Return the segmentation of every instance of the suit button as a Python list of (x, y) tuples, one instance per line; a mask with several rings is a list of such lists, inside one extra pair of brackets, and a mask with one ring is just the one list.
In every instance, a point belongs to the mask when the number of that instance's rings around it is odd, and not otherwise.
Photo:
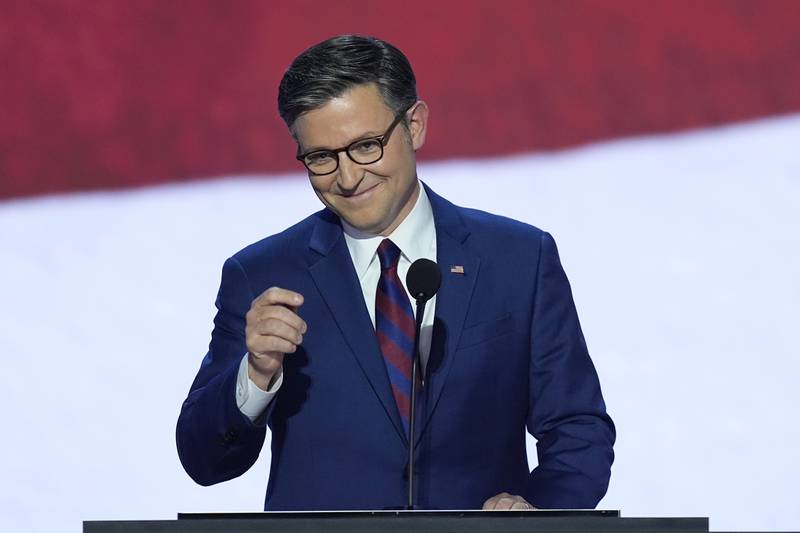
[(223, 442), (227, 444), (231, 444), (235, 443), (238, 439), (238, 432), (233, 429), (228, 429), (222, 438)]

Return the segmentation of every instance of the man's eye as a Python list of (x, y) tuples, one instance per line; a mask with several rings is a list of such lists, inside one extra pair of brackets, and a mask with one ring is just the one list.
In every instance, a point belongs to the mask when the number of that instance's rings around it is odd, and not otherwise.
[(379, 141), (375, 139), (367, 139), (356, 143), (351, 147), (351, 151), (352, 151), (364, 154), (372, 153), (380, 151), (381, 145)]
[(332, 153), (324, 151), (316, 152), (307, 155), (305, 158), (306, 163), (310, 165), (315, 165), (324, 164), (330, 162), (334, 157)]

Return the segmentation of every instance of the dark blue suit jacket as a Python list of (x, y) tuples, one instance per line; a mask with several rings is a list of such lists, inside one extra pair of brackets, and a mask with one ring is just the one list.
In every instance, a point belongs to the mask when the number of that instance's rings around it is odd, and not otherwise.
[[(210, 347), (181, 411), (177, 427), (177, 446), (184, 469), (201, 485), (213, 484), (241, 475), (257, 460), (268, 424), (272, 433), (271, 468), (265, 503), (266, 510), (325, 509), (377, 509), (405, 504), (407, 445), (382, 358), (338, 218), (324, 209), (283, 232), (245, 248), (225, 262)], [(437, 299), (431, 354), (418, 414), (417, 502), (421, 507), (447, 509), (479, 508), (487, 498), (504, 491), (522, 496), (542, 508), (593, 508), (606, 492), (613, 456), (614, 426), (605, 409), (598, 380), (583, 338), (569, 286), (551, 236), (532, 226), (476, 210), (457, 207), (428, 190), (436, 225), (437, 257), (444, 278)], [(245, 352), (245, 316), (253, 299), (272, 285), (303, 293), (305, 302), (298, 312), (309, 326), (301, 348), (284, 359), (284, 384), (264, 415), (254, 424), (238, 410), (234, 395), (238, 366)], [(525, 428), (538, 440), (538, 466), (530, 473), (526, 457)], [(450, 272), (452, 265), (463, 265), (464, 274)]]

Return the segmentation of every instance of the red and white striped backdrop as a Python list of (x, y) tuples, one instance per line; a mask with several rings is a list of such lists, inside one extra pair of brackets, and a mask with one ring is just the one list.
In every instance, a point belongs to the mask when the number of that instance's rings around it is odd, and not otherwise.
[(668, 1), (614, 0), (469, 2), (461, 0), (410, 0), (405, 2), (205, 0), (182, 2), (112, 0), (100, 3), (77, 0), (26, 2), (1, 0), (0, 15), (0, 199), (62, 191), (115, 188), (239, 173), (265, 173), (294, 169), (293, 148), (275, 109), (276, 87), (285, 66), (306, 46), (340, 32), (373, 34), (393, 42), (408, 54), (418, 74), (420, 93), (435, 113), (423, 158), (475, 157), (562, 148), (602, 139), (700, 127), (800, 110), (800, 2), (789, 0), (678, 0)]

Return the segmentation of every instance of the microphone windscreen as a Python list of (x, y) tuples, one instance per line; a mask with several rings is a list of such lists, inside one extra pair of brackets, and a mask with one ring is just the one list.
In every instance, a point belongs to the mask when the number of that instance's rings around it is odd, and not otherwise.
[(436, 262), (423, 258), (414, 262), (409, 268), (406, 278), (406, 283), (409, 291), (414, 298), (419, 301), (428, 301), (434, 296), (440, 287), (441, 281), (441, 272)]

